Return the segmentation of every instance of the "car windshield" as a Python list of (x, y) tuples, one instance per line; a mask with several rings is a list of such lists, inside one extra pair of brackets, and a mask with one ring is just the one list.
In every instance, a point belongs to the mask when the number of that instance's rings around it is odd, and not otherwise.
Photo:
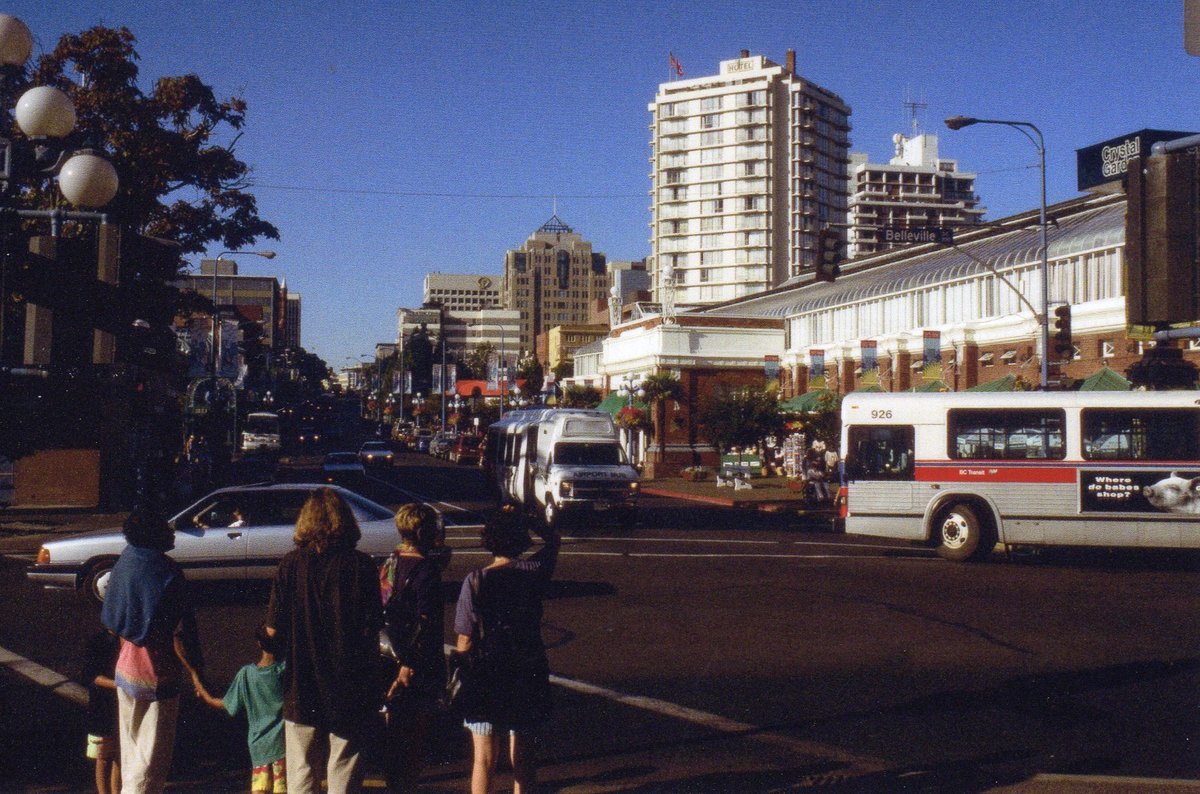
[(554, 462), (563, 465), (618, 465), (624, 462), (623, 451), (619, 445), (607, 442), (599, 443), (560, 443), (555, 446), (554, 453)]
[(388, 448), (386, 444), (382, 442), (368, 442), (363, 444), (361, 451), (367, 452), (380, 451), (388, 452)]
[(330, 464), (358, 464), (356, 453), (342, 452), (340, 453), (332, 453), (326, 456), (325, 463)]
[(480, 442), (480, 437), (467, 436), (460, 439), (461, 446), (471, 448), (479, 446)]

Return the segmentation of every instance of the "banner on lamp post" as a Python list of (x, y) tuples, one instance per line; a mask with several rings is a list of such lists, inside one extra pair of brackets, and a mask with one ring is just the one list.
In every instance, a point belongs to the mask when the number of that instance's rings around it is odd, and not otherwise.
[(864, 373), (877, 369), (877, 344), (876, 340), (861, 340), (860, 344), (861, 356), (861, 367)]
[(499, 356), (494, 352), (488, 355), (486, 368), (487, 374), (487, 389), (490, 391), (495, 391), (499, 389)]
[(824, 377), (825, 373), (825, 355), (823, 349), (812, 349), (809, 351), (810, 361), (810, 377)]
[(927, 366), (931, 364), (935, 364), (940, 363), (941, 359), (940, 342), (940, 331), (923, 331), (923, 340), (924, 344), (923, 355), (923, 364)]
[(768, 383), (777, 382), (779, 378), (780, 368), (780, 357), (777, 355), (766, 355), (764, 358), (764, 372), (765, 378)]
[(431, 392), (436, 393), (440, 393), (444, 390), (443, 381), (443, 369), (441, 364), (432, 364), (432, 377)]
[(446, 366), (447, 391), (453, 392), (456, 390), (457, 382), (457, 365), (452, 363), (447, 365)]

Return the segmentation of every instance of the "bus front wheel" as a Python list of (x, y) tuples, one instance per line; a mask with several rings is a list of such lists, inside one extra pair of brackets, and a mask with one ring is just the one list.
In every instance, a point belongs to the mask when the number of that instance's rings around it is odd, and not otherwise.
[(974, 508), (965, 504), (956, 504), (940, 514), (936, 526), (939, 557), (952, 561), (964, 561), (981, 559), (989, 554), (995, 541), (989, 541), (990, 529), (980, 520)]

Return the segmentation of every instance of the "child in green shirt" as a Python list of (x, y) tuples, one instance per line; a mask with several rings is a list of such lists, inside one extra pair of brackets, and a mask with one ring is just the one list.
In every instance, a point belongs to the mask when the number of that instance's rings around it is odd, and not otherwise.
[(277, 661), (279, 640), (267, 634), (263, 625), (255, 633), (261, 656), (257, 663), (244, 666), (236, 674), (223, 699), (214, 698), (204, 688), (200, 680), (195, 681), (197, 693), (209, 706), (226, 711), (231, 717), (245, 711), (248, 723), (248, 741), (252, 767), (251, 794), (283, 794), (287, 791), (286, 776), (284, 731), (282, 714), (284, 661)]

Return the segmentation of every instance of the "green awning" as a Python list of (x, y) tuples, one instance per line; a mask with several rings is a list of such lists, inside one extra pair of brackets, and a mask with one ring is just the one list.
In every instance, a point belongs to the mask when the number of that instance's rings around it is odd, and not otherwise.
[(939, 392), (947, 392), (952, 390), (943, 380), (936, 380), (926, 381), (912, 388), (912, 392), (928, 393)]
[(779, 403), (778, 408), (781, 412), (790, 413), (814, 413), (833, 410), (837, 407), (837, 394), (828, 389), (817, 389), (804, 393)]
[(978, 384), (965, 390), (969, 392), (1009, 392), (1014, 391), (1017, 378), (1015, 374), (1009, 374), (999, 378), (983, 383)]
[(852, 393), (877, 393), (885, 391), (879, 384), (873, 384), (859, 389), (855, 389)]
[[(595, 409), (610, 413), (615, 417), (618, 412), (629, 404), (629, 398), (614, 390), (608, 394), (599, 404)], [(634, 400), (633, 405), (650, 415), (650, 406), (646, 403), (640, 401)]]
[(1106, 366), (1084, 380), (1079, 387), (1079, 391), (1128, 391), (1132, 384), (1117, 372)]

